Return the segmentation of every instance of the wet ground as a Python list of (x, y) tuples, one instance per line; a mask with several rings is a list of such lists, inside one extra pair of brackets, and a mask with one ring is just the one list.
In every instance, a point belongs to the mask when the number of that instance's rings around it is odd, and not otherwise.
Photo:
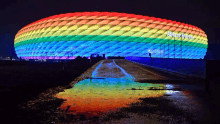
[[(28, 119), (36, 123), (209, 123), (215, 123), (217, 116), (217, 112), (214, 114), (210, 112), (211, 108), (210, 107), (212, 104), (207, 103), (207, 97), (204, 91), (204, 85), (198, 85), (198, 81), (196, 85), (173, 83), (161, 83), (143, 82), (143, 81), (156, 80), (168, 80), (172, 78), (161, 73), (157, 73), (139, 65), (128, 61), (129, 60), (110, 60), (112, 59), (100, 61), (72, 82), (69, 86), (50, 89), (44, 92), (35, 100), (30, 101), (20, 106), (28, 115), (25, 117), (20, 117), (20, 119), (30, 118)], [(140, 79), (142, 82), (138, 82)]]

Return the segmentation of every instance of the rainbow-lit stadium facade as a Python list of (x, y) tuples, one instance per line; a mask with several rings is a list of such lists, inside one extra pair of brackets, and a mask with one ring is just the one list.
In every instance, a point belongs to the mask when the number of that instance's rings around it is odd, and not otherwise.
[(26, 26), (19, 30), (15, 37), (14, 43), (16, 55), (24, 59), (73, 59), (78, 56), (90, 57), (91, 54), (105, 54), (106, 57), (111, 56), (136, 57), (149, 57), (149, 53), (151, 53), (151, 57), (168, 58), (178, 58), (197, 59), (204, 58), (207, 51), (208, 43), (207, 36), (203, 30), (195, 26), (179, 22), (158, 18), (146, 16), (122, 13), (110, 12), (79, 12), (75, 13), (71, 13), (56, 15), (41, 19)]

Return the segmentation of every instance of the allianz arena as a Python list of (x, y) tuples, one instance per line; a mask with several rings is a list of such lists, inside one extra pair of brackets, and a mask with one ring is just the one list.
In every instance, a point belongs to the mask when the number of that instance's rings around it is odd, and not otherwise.
[(146, 16), (122, 13), (110, 12), (78, 12), (74, 13), (69, 13), (51, 16), (46, 18), (41, 19), (26, 26), (19, 30), (14, 39), (14, 45), (17, 56), (23, 59), (73, 59), (78, 56), (90, 57), (91, 54), (105, 54), (106, 57), (111, 56), (134, 57), (149, 57), (149, 53), (151, 53), (151, 57), (168, 58), (203, 59), (206, 54), (208, 45), (207, 36), (203, 30), (195, 26), (170, 20)]

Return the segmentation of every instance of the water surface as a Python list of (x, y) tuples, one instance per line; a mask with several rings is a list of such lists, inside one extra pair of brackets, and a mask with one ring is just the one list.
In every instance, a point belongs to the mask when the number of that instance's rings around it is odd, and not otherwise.
[(161, 88), (165, 87), (165, 84), (139, 83), (131, 80), (127, 80), (123, 78), (107, 78), (103, 79), (86, 79), (77, 83), (71, 89), (67, 89), (63, 92), (61, 92), (55, 95), (55, 97), (65, 99), (67, 100), (59, 107), (65, 109), (69, 106), (68, 112), (74, 114), (83, 114), (87, 117), (98, 116), (107, 112), (112, 111), (116, 111), (122, 107), (127, 107), (132, 103), (137, 102), (139, 98), (153, 97), (157, 97), (162, 96), (166, 93), (166, 90), (147, 90), (151, 87), (154, 87)]

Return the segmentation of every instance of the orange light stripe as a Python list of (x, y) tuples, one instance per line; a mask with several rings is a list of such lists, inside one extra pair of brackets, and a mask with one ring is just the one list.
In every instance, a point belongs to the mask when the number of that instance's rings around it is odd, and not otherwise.
[(138, 26), (142, 27), (146, 27), (150, 24), (148, 23), (143, 23)]
[[(35, 25), (33, 28), (33, 26), (20, 31), (17, 33), (16, 37), (21, 34), (32, 30), (39, 29), (38, 27), (42, 28), (44, 26), (39, 26)], [(206, 36), (206, 33), (205, 35), (204, 31), (190, 27), (188, 27), (194, 30), (204, 32), (201, 34), (202, 33), (198, 33), (202, 35), (200, 36)], [(52, 26), (53, 25), (49, 25), (53, 22), (48, 22), (50, 23), (46, 23), (48, 24), (43, 28), (48, 27)], [(147, 26), (147, 23), (142, 23), (140, 26), (142, 27)], [(85, 21), (83, 21), (78, 24), (84, 24), (88, 21), (83, 20)], [(101, 24), (104, 22), (107, 24), (109, 23), (106, 23), (110, 21), (104, 21), (101, 23), (99, 21), (99, 24)], [(57, 23), (57, 25), (62, 25), (60, 24), (57, 22), (53, 24), (54, 27)], [(117, 23), (117, 21), (116, 21), (113, 23), (112, 24), (116, 25)], [(62, 23), (64, 24), (63, 25), (65, 25), (65, 22), (67, 25), (67, 21), (66, 21)], [(184, 25), (184, 28), (188, 28), (187, 24), (185, 27)], [(179, 22), (178, 24), (175, 24), (175, 26), (178, 26)], [(179, 27), (182, 27), (182, 25), (179, 25)], [(49, 20), (45, 20), (44, 22), (48, 21)], [(160, 24), (165, 24), (163, 22)], [(74, 25), (74, 23), (69, 23), (72, 24)], [(138, 24), (137, 21), (136, 24)], [(125, 25), (122, 23), (121, 23), (121, 24)], [(171, 25), (171, 23), (168, 24)], [(153, 25), (152, 28), (154, 28)], [(67, 18), (66, 16), (65, 18)], [(136, 26), (135, 24), (134, 26)], [(194, 25), (193, 27), (195, 27)], [(166, 29), (165, 27), (164, 29)]]
[[(183, 27), (186, 28), (187, 28), (187, 26)], [(176, 24), (176, 26), (177, 26), (177, 25)]]
[[(149, 19), (149, 18), (148, 16), (144, 16), (131, 14), (121, 13), (117, 13), (101, 12), (87, 12), (89, 13), (83, 12), (85, 13), (71, 13), (63, 14), (52, 16), (45, 18), (42, 19), (32, 23), (26, 26), (32, 25), (41, 21), (50, 19), (55, 18), (69, 17), (73, 16), (77, 16), (77, 15), (81, 16), (85, 16), (85, 14), (87, 14), (91, 16), (91, 15), (95, 16), (94, 15), (100, 16), (104, 14), (106, 14), (106, 16), (112, 16), (110, 15), (115, 16), (120, 16), (118, 17), (122, 16), (133, 17), (133, 18), (136, 22), (137, 18), (140, 19), (140, 18), (145, 19)], [(152, 17), (151, 16), (150, 19), (151, 19), (155, 21), (158, 20), (165, 21), (169, 21), (175, 23), (180, 23), (178, 22), (169, 20), (163, 19)], [(196, 27), (196, 28), (200, 29), (197, 27)], [(190, 26), (192, 26), (191, 24)]]
[[(188, 30), (187, 32), (187, 29), (184, 29), (181, 31), (181, 28), (178, 28), (180, 29), (175, 31), (180, 31), (185, 33), (185, 32), (188, 33), (195, 34), (196, 35), (200, 34), (198, 35), (203, 36), (205, 37), (206, 35), (200, 32), (194, 32), (196, 31), (193, 32)], [(165, 27), (161, 29), (166, 29), (164, 30), (171, 28), (168, 26)], [(51, 27), (48, 23), (45, 27)], [(173, 30), (176, 28), (174, 27), (173, 27), (169, 30)], [(31, 27), (33, 28), (29, 28), (32, 29), (32, 32), (34, 27)], [(73, 22), (76, 23), (76, 21)], [(70, 26), (72, 24), (71, 22)], [(37, 29), (36, 27), (35, 31)], [(160, 29), (162, 28), (157, 28)], [(153, 28), (152, 26), (151, 28)], [(66, 21), (66, 23), (67, 23), (67, 22)], [(44, 23), (44, 25), (45, 25), (45, 24)]]
[(98, 23), (100, 21), (96, 19), (94, 20), (92, 20), (87, 23), (88, 24), (94, 24), (94, 25)]
[(104, 25), (109, 23), (111, 21), (109, 20), (104, 20), (98, 23), (99, 24), (103, 24)]
[(119, 24), (120, 25), (128, 25), (132, 22), (130, 21), (124, 21)]

